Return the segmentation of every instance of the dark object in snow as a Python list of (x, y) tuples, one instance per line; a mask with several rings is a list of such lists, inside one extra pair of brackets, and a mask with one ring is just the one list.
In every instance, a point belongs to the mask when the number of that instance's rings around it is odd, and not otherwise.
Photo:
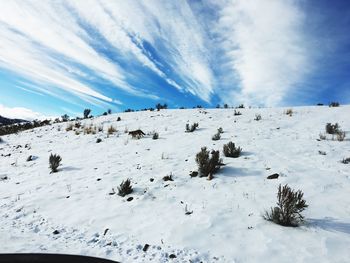
[(105, 236), (109, 230), (109, 228), (107, 228), (104, 230), (104, 234), (103, 235)]
[(262, 119), (261, 114), (256, 114), (254, 120), (256, 121), (260, 121)]
[(175, 254), (171, 254), (170, 253), (169, 258), (173, 259), (177, 257), (176, 256)]
[(329, 107), (339, 107), (340, 103), (339, 105), (339, 102), (331, 102), (329, 105)]
[(60, 233), (58, 230), (53, 231), (53, 234), (56, 235)]
[(163, 181), (173, 181), (172, 174), (168, 175), (163, 177)]
[(319, 151), (321, 150), (318, 151), (320, 155), (326, 155), (326, 152), (324, 151)]
[(35, 160), (34, 159), (32, 155), (31, 155), (29, 155), (26, 160), (27, 162)]
[(97, 178), (97, 181), (101, 181), (101, 178)]
[(199, 124), (197, 123), (193, 123), (191, 126), (187, 123), (185, 127), (186, 132), (193, 132), (198, 128)]
[(325, 128), (326, 132), (326, 133), (331, 134), (336, 134), (340, 131), (340, 127), (338, 123), (333, 124), (329, 123), (327, 123)]
[(112, 188), (112, 192), (109, 193), (109, 195), (114, 195), (116, 193), (114, 189), (115, 188)]
[(0, 254), (0, 262), (5, 263), (60, 263), (64, 262), (79, 263), (118, 263), (118, 262), (105, 259), (87, 256), (74, 255), (56, 254), (27, 254), (22, 253), (18, 254)]
[(122, 182), (118, 188), (118, 195), (123, 197), (133, 192), (133, 189), (132, 188), (130, 179), (126, 179), (128, 180), (122, 181)]
[(102, 139), (98, 138), (96, 141), (96, 143), (98, 143), (102, 142)]
[(202, 147), (200, 152), (196, 154), (196, 161), (198, 165), (199, 178), (200, 177), (208, 177), (208, 180), (211, 180), (213, 178), (213, 174), (214, 174), (219, 170), (222, 165), (223, 167), (222, 159), (220, 159), (220, 155), (219, 151), (212, 150), (210, 153), (212, 157), (209, 157), (209, 152), (206, 147)]
[(300, 213), (305, 210), (308, 206), (303, 198), (303, 192), (300, 190), (296, 191), (292, 190), (287, 184), (283, 186), (279, 185), (277, 196), (278, 201), (277, 202), (277, 207), (271, 208), (270, 212), (266, 211), (264, 217), (265, 220), (271, 221), (277, 224), (284, 226), (291, 226), (295, 227), (299, 225), (304, 221), (304, 217)]
[(274, 174), (268, 176), (267, 179), (276, 179), (280, 176), (279, 175), (278, 173), (274, 173)]
[(225, 156), (225, 157), (238, 158), (240, 155), (242, 151), (242, 148), (240, 147), (236, 147), (234, 143), (230, 141), (229, 143), (223, 145), (223, 152)]
[(149, 248), (149, 244), (145, 244), (143, 248), (143, 251), (146, 252), (147, 252), (148, 248)]
[(219, 131), (217, 133), (212, 136), (212, 140), (216, 141), (221, 139), (221, 135)]
[(150, 178), (150, 182), (153, 182), (154, 180), (154, 178)]
[(62, 160), (62, 159), (59, 155), (53, 154), (55, 155), (51, 154), (49, 158), (50, 170), (51, 168), (51, 173), (55, 173), (58, 172), (57, 168), (59, 167), (60, 163)]
[(349, 164), (350, 162), (350, 157), (348, 158), (344, 158), (341, 162), (344, 164)]
[(133, 200), (133, 197), (128, 197), (127, 200), (129, 202)]
[(159, 133), (155, 132), (154, 134), (153, 132), (152, 138), (153, 140), (157, 140), (159, 137)]
[(197, 177), (198, 176), (198, 172), (196, 171), (191, 171), (189, 175), (191, 176), (189, 177)]
[(9, 178), (5, 175), (6, 176), (1, 176), (0, 179), (1, 181), (6, 180)]

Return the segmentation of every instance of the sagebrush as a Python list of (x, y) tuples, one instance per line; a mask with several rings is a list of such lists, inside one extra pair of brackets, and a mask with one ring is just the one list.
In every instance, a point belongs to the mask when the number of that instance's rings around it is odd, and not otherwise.
[(132, 193), (133, 191), (132, 185), (131, 184), (131, 180), (128, 178), (127, 180), (123, 181), (122, 182), (118, 188), (118, 195), (123, 197), (127, 195)]
[(51, 173), (55, 173), (58, 172), (58, 168), (60, 164), (60, 163), (62, 160), (61, 156), (56, 154), (51, 154), (49, 158), (49, 166), (50, 164)]
[(304, 220), (304, 216), (301, 214), (308, 206), (303, 198), (303, 193), (301, 190), (293, 191), (287, 184), (283, 186), (279, 185), (277, 196), (277, 206), (272, 208), (271, 208), (270, 212), (266, 211), (264, 217), (267, 220), (283, 226), (297, 226), (301, 224)]
[(223, 145), (223, 152), (225, 156), (226, 157), (237, 158), (241, 155), (242, 149), (241, 147), (236, 147), (234, 143), (230, 141), (229, 143)]
[(219, 151), (211, 150), (213, 151), (209, 152), (206, 147), (202, 147), (200, 152), (196, 154), (196, 162), (198, 166), (199, 177), (207, 177), (209, 180), (213, 178), (213, 176), (220, 168), (223, 164), (221, 158), (220, 160), (220, 155)]

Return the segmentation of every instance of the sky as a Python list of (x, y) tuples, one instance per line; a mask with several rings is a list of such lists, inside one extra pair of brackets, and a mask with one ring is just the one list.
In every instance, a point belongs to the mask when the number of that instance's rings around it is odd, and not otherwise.
[(66, 114), (70, 116), (81, 116), (84, 108), (90, 108), (94, 116), (110, 109), (115, 113), (129, 108), (136, 109), (153, 107), (157, 103), (166, 103), (171, 108), (201, 106), (210, 107), (226, 103), (233, 106), (240, 104), (263, 107), (311, 105), (338, 101), (342, 104), (350, 104), (350, 2), (346, 0), (190, 0), (186, 1), (142, 0), (135, 1), (111, 0), (9, 0), (0, 2), (0, 116), (33, 119)]

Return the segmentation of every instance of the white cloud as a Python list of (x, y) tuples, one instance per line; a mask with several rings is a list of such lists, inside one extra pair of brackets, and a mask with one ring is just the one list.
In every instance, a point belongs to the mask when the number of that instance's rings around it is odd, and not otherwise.
[(296, 1), (264, 0), (243, 0), (237, 1), (233, 0), (221, 2), (220, 9), (219, 23), (216, 29), (222, 39), (222, 45), (227, 61), (226, 67), (236, 74), (235, 79), (239, 81), (240, 90), (226, 90), (224, 96), (231, 94), (228, 99), (233, 96), (236, 100), (254, 104), (271, 105), (278, 105), (303, 77), (310, 67), (307, 46), (307, 38), (303, 33), (303, 26), (304, 16)]
[[(5, 67), (29, 78), (36, 83), (45, 83), (36, 88), (36, 92), (43, 93), (43, 85), (51, 86), (46, 93), (55, 94), (54, 86), (68, 91), (86, 101), (100, 104), (106, 102), (123, 103), (104, 94), (103, 89), (88, 85), (95, 77), (77, 66), (82, 65), (98, 76), (114, 84), (116, 88), (137, 96), (158, 99), (158, 96), (136, 86), (148, 77), (144, 72), (133, 71), (119, 64), (120, 59), (132, 65), (138, 65), (155, 73), (181, 92), (188, 92), (210, 103), (213, 94), (217, 94), (225, 103), (244, 102), (251, 104), (274, 105), (280, 104), (311, 67), (307, 47), (307, 38), (303, 33), (304, 16), (298, 5), (296, 0), (209, 0), (201, 3), (202, 7), (184, 0), (174, 1), (153, 1), (65, 0), (53, 1), (13, 0), (0, 2), (0, 67)], [(118, 56), (118, 61), (95, 49), (92, 42)], [(155, 56), (143, 46), (146, 41), (158, 52)], [(209, 14), (204, 10), (209, 10), (214, 14)]]
[(27, 120), (42, 119), (40, 120), (48, 118), (49, 117), (42, 114), (34, 111), (33, 111), (30, 109), (22, 107), (7, 107), (1, 104), (0, 105), (0, 114), (1, 116), (14, 119), (14, 118)]

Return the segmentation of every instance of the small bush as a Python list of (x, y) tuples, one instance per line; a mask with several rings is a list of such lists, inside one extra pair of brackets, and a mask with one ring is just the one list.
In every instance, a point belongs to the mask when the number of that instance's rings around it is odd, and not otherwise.
[(154, 132), (152, 136), (153, 141), (154, 140), (157, 140), (159, 138), (159, 134), (156, 132)]
[(71, 123), (69, 123), (66, 128), (66, 131), (72, 131), (73, 129), (73, 124)]
[(234, 116), (238, 116), (243, 114), (239, 111), (234, 110)]
[(331, 102), (329, 105), (329, 107), (339, 107), (340, 106), (339, 102)]
[(126, 179), (128, 180), (122, 181), (122, 182), (118, 188), (118, 195), (123, 197), (127, 195), (132, 193), (133, 191), (130, 179)]
[(51, 171), (51, 173), (55, 173), (58, 172), (58, 168), (62, 159), (59, 155), (53, 154), (55, 155), (51, 154), (49, 158), (49, 163)]
[(90, 112), (91, 114), (91, 109), (85, 109), (83, 113), (84, 119), (89, 118)]
[(69, 121), (69, 116), (66, 114), (65, 114), (61, 116), (62, 122), (66, 122)]
[(83, 131), (85, 135), (86, 134), (96, 134), (96, 132), (97, 128), (95, 126), (91, 125), (87, 127), (84, 127)]
[(264, 218), (267, 220), (283, 226), (297, 226), (303, 222), (304, 218), (300, 213), (305, 210), (308, 206), (303, 198), (303, 192), (300, 190), (294, 191), (287, 185), (283, 186), (279, 185), (277, 196), (278, 201), (276, 207), (272, 208), (270, 212), (266, 212)]
[(256, 114), (255, 117), (254, 121), (255, 120), (256, 121), (260, 121), (262, 118), (260, 114)]
[(217, 133), (212, 136), (212, 140), (217, 141), (215, 140), (220, 140), (221, 139), (221, 135), (219, 131)]
[(243, 150), (239, 147), (236, 148), (234, 143), (232, 142), (228, 142), (230, 143), (224, 144), (223, 148), (223, 152), (225, 156), (225, 157), (238, 158), (240, 155), (242, 151)]
[(81, 122), (78, 121), (74, 123), (74, 127), (78, 129), (81, 128), (82, 124), (81, 126)]
[(212, 150), (210, 154), (211, 154), (211, 158), (209, 155), (209, 152), (206, 147), (202, 147), (200, 152), (196, 154), (196, 162), (198, 165), (199, 177), (207, 177), (209, 180), (213, 178), (213, 176), (220, 168), (223, 165), (222, 160), (220, 157), (219, 151), (216, 151)]
[(346, 158), (344, 158), (341, 162), (344, 164), (349, 164), (350, 162), (350, 157)]
[(285, 114), (290, 116), (290, 118), (293, 114), (293, 110), (291, 109), (287, 109), (285, 113)]
[(110, 135), (111, 135), (117, 131), (112, 125), (108, 128), (107, 132), (109, 136)]
[(219, 127), (217, 131), (217, 132), (221, 134), (224, 133), (223, 128), (221, 127)]
[(172, 173), (169, 174), (171, 175), (167, 175), (163, 177), (163, 181), (174, 181), (172, 177)]
[(185, 129), (186, 127), (186, 132), (192, 132), (196, 130), (198, 128), (199, 124), (198, 123), (194, 123), (190, 126), (187, 122)]
[(326, 133), (330, 134), (334, 134), (338, 133), (340, 127), (339, 127), (338, 123), (333, 124), (329, 123), (327, 123), (325, 129), (326, 129)]

